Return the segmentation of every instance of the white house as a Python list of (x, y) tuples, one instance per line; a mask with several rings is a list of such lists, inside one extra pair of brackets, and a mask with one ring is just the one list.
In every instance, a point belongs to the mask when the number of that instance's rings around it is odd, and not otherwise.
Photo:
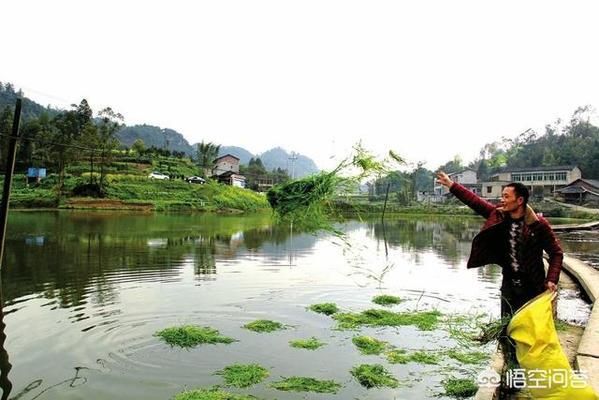
[(503, 187), (510, 182), (521, 182), (529, 188), (532, 197), (537, 197), (552, 196), (556, 190), (562, 188), (578, 179), (582, 177), (581, 170), (576, 166), (552, 166), (550, 167), (508, 168), (491, 176), (488, 182), (482, 182), (482, 196), (486, 198), (495, 199), (500, 198)]

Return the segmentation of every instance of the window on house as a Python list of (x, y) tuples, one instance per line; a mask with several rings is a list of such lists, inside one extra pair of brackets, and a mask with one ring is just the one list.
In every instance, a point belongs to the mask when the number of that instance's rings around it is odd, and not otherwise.
[(486, 189), (487, 189), (487, 193), (492, 193), (492, 186), (487, 186)]

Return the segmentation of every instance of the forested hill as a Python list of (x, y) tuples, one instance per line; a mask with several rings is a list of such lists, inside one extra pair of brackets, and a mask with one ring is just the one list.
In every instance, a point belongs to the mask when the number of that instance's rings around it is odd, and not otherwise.
[(0, 111), (8, 107), (12, 109), (14, 108), (17, 98), (22, 98), (22, 119), (27, 120), (37, 118), (43, 113), (45, 112), (52, 116), (58, 114), (59, 110), (43, 106), (23, 96), (22, 90), (16, 90), (12, 84), (0, 82)]
[(150, 147), (163, 148), (172, 151), (184, 152), (189, 155), (193, 155), (195, 151), (181, 133), (171, 129), (165, 129), (155, 126), (143, 124), (125, 127), (117, 133), (117, 137), (124, 146), (131, 147), (135, 140), (141, 139), (146, 147)]
[[(182, 134), (174, 130), (145, 124), (124, 127), (116, 133), (116, 137), (123, 146), (131, 147), (137, 139), (141, 139), (146, 148), (153, 147), (169, 150), (171, 152), (182, 152), (192, 157), (196, 156), (197, 145), (191, 145)], [(45, 107), (25, 97), (21, 90), (16, 90), (12, 84), (0, 82), (0, 114), (8, 108), (13, 109), (17, 98), (23, 98), (22, 116), (23, 121), (28, 121), (39, 118), (43, 113), (47, 113), (51, 118), (65, 111)], [(289, 168), (291, 174), (290, 154), (277, 147), (260, 154), (256, 155), (241, 147), (235, 146), (222, 146), (219, 155), (230, 153), (240, 158), (240, 162), (247, 165), (251, 158), (261, 157), (264, 165), (269, 171), (279, 168), (284, 170)], [(305, 156), (299, 155), (293, 164), (296, 177), (302, 177), (318, 171), (314, 161)], [(9, 118), (8, 112), (4, 112), (4, 117)], [(12, 123), (6, 120), (7, 127)]]
[(579, 166), (585, 179), (599, 179), (599, 127), (590, 122), (593, 115), (592, 106), (578, 107), (567, 124), (560, 121), (546, 125), (545, 132), (540, 134), (532, 130), (528, 130), (514, 139), (505, 139), (485, 145), (481, 150), (480, 158), (471, 164), (482, 176), (506, 168), (540, 167), (547, 166), (568, 165)]

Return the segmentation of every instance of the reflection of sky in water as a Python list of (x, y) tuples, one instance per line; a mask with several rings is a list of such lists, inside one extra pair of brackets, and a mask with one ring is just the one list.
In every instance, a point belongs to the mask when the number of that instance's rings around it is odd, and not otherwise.
[[(399, 295), (404, 301), (390, 310), (396, 311), (437, 309), (443, 312), (498, 315), (501, 273), (497, 267), (465, 269), (471, 241), (481, 225), (479, 219), (392, 219), (384, 226), (377, 222), (352, 222), (342, 225), (348, 236), (345, 242), (326, 234), (310, 235), (243, 219), (197, 216), (86, 217), (82, 214), (42, 215), (35, 225), (24, 215), (12, 234), (7, 253), (8, 267), (4, 281), (6, 301), (7, 347), (14, 367), (10, 377), (15, 386), (14, 396), (38, 378), (44, 382), (21, 399), (29, 399), (47, 389), (47, 398), (142, 399), (165, 399), (184, 388), (222, 383), (212, 372), (234, 362), (258, 362), (273, 369), (273, 376), (305, 375), (339, 380), (346, 386), (335, 398), (387, 399), (399, 396), (408, 399), (436, 398), (444, 375), (439, 366), (388, 365), (383, 357), (358, 355), (350, 342), (356, 332), (334, 330), (331, 318), (305, 311), (311, 303), (335, 302), (345, 311), (359, 311), (374, 307), (372, 297), (381, 293)], [(209, 346), (183, 352), (163, 345), (151, 335), (165, 326), (190, 323), (212, 326), (240, 340), (231, 346)], [(455, 346), (444, 331), (423, 332), (411, 327), (364, 329), (360, 332), (388, 341), (395, 346), (408, 349), (436, 349)], [(350, 379), (348, 372), (353, 365), (366, 362), (384, 363), (398, 377), (411, 383), (399, 391), (383, 390), (366, 391)], [(248, 321), (263, 318), (274, 319), (289, 325), (291, 329), (264, 337), (239, 328)], [(316, 336), (329, 344), (317, 352), (304, 352), (289, 348), (288, 340)], [(589, 314), (573, 293), (563, 293), (559, 313), (567, 315)], [(282, 393), (260, 385), (246, 392), (266, 398), (301, 399), (305, 394)], [(74, 375), (79, 370), (88, 381), (76, 387), (65, 385), (51, 386)], [(218, 225), (213, 231), (201, 229)]]

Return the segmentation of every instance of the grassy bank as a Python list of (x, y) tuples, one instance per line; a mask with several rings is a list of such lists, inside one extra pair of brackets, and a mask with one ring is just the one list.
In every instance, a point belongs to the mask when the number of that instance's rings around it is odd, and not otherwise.
[(77, 186), (88, 182), (89, 176), (77, 176), (68, 175), (61, 193), (57, 190), (57, 177), (52, 175), (42, 181), (40, 185), (27, 187), (24, 174), (15, 176), (11, 193), (11, 209), (30, 208), (127, 209), (140, 209), (162, 211), (206, 211), (229, 212), (251, 212), (270, 208), (264, 196), (250, 190), (214, 183), (210, 183), (203, 185), (189, 184), (182, 180), (151, 180), (144, 175), (122, 174), (111, 174), (107, 176), (106, 194), (103, 198), (79, 197), (74, 195), (73, 191)]

